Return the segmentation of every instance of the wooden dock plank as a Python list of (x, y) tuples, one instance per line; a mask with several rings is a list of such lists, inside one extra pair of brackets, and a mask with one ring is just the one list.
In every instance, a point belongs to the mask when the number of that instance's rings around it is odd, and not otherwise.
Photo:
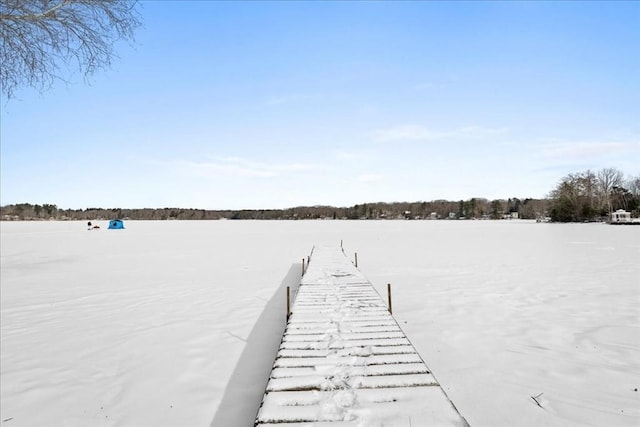
[(264, 427), (278, 425), (291, 427), (318, 426), (409, 425), (467, 426), (466, 422), (449, 399), (388, 310), (384, 301), (360, 271), (349, 261), (341, 250), (336, 248), (314, 248), (307, 270), (302, 278), (256, 420), (255, 425)]

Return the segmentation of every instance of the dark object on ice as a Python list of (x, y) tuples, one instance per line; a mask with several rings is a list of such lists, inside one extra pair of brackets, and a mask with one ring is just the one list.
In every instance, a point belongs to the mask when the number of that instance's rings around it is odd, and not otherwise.
[(537, 405), (538, 406), (542, 408), (542, 406), (538, 400), (536, 400), (544, 394), (545, 393), (541, 393), (536, 396), (531, 396), (531, 397), (535, 402)]
[(87, 224), (88, 227), (91, 227), (92, 225), (91, 221), (90, 220)]
[(111, 220), (109, 223), (109, 229), (124, 229), (124, 225), (122, 220), (118, 219), (114, 219), (116, 220)]

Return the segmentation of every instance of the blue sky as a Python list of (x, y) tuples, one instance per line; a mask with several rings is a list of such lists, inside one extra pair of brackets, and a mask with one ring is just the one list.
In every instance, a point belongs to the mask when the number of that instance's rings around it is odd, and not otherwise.
[(613, 166), (632, 176), (640, 174), (640, 2), (173, 2), (149, 1), (140, 5), (144, 27), (137, 32), (135, 45), (118, 45), (119, 59), (86, 84), (80, 74), (69, 73), (70, 84), (58, 83), (43, 94), (27, 89), (18, 91), (14, 100), (1, 99), (1, 205), (24, 202), (57, 204), (60, 208), (117, 207), (172, 207), (217, 209), (272, 208), (327, 204), (345, 206), (363, 202), (516, 197), (544, 197), (565, 174)]

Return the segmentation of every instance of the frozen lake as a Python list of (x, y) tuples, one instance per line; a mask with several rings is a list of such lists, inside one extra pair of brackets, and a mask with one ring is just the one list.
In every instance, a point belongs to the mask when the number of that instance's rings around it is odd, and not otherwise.
[(640, 424), (640, 270), (640, 227), (613, 227), (603, 224), (541, 224), (525, 221), (260, 221), (165, 222), (127, 221), (125, 230), (107, 230), (105, 220), (100, 230), (86, 231), (86, 222), (1, 222), (0, 330), (1, 334), (1, 418), (4, 426), (252, 426), (285, 322), (285, 287), (299, 280), (301, 259), (308, 255), (313, 245), (344, 245), (346, 253), (358, 252), (359, 268), (384, 296), (387, 283), (392, 283), (395, 317), (453, 402), (472, 426), (636, 426)]

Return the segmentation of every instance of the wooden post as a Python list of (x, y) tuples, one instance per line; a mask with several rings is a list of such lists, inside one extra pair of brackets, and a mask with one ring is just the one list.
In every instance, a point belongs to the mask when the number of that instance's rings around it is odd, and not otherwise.
[(289, 319), (290, 315), (290, 288), (291, 287), (287, 286), (286, 291), (287, 294), (286, 299), (287, 297), (286, 316), (287, 320)]
[(388, 298), (388, 308), (391, 315), (392, 313), (392, 303), (391, 288), (391, 284), (389, 283), (387, 284)]
[(302, 262), (302, 275), (304, 275), (305, 271), (305, 260), (303, 257)]
[(357, 269), (358, 265), (358, 256), (356, 251), (355, 256), (355, 266)]

